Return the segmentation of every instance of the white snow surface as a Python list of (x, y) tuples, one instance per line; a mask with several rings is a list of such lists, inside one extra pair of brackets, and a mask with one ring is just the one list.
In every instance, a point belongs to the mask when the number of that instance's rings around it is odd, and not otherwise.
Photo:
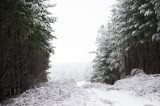
[(76, 82), (74, 80), (56, 81), (51, 81), (47, 83), (43, 84), (40, 85), (40, 87), (28, 90), (19, 96), (15, 98), (10, 99), (7, 104), (0, 105), (1, 106), (160, 106), (160, 75), (147, 75), (143, 73), (136, 73), (135, 75), (129, 76), (127, 78), (120, 80), (115, 83), (115, 85), (110, 85), (99, 83), (93, 83), (84, 81)]

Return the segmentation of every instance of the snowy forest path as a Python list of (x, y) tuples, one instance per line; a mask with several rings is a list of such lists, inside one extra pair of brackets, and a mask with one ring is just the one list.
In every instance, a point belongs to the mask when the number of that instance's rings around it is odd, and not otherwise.
[(137, 96), (133, 94), (134, 93), (130, 91), (120, 90), (111, 85), (99, 84), (101, 83), (95, 84), (85, 84), (85, 83), (80, 86), (81, 87), (86, 88), (83, 90), (85, 90), (89, 93), (87, 93), (89, 97), (89, 101), (87, 101), (85, 106), (159, 106), (160, 102), (156, 101), (141, 97), (137, 97)]
[(117, 86), (113, 85), (108, 85), (100, 83), (94, 83), (83, 81), (78, 82), (72, 81), (58, 81), (56, 82), (49, 82), (37, 88), (29, 90), (25, 92), (17, 98), (13, 98), (11, 103), (4, 105), (0, 105), (1, 106), (160, 106), (160, 101), (157, 101), (153, 99), (144, 98), (139, 96), (136, 96), (134, 92), (120, 89), (115, 87)]

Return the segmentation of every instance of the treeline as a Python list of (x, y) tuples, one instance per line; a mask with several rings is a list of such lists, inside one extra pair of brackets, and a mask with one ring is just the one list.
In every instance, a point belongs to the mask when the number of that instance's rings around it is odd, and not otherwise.
[(130, 74), (130, 71), (134, 68), (139, 68), (143, 69), (146, 73), (160, 73), (160, 41), (159, 43), (160, 37), (160, 0), (117, 0), (117, 3), (113, 6), (111, 19), (108, 23), (107, 25), (102, 25), (100, 29), (99, 30), (97, 38), (97, 46), (96, 57), (94, 60), (94, 72), (91, 81), (97, 81), (112, 84), (117, 80), (124, 77), (129, 74)]
[(52, 32), (51, 23), (55, 23), (55, 18), (49, 16), (50, 14), (47, 9), (48, 8), (54, 6), (52, 5), (48, 5), (46, 1), (47, 0), (0, 0), (0, 101), (1, 101), (12, 96), (19, 94), (39, 83), (48, 81), (47, 80), (47, 73), (46, 71), (49, 67), (49, 61), (50, 53), (53, 53), (53, 50), (49, 42), (54, 36), (50, 33)]

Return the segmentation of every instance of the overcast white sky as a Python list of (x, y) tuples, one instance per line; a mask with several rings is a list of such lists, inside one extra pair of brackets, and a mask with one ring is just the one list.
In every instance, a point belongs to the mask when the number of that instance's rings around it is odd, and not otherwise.
[(106, 24), (109, 16), (110, 14), (111, 5), (116, 1), (114, 0), (54, 0), (50, 0), (57, 4), (56, 8), (52, 8), (53, 17), (54, 16), (58, 17), (58, 18), (57, 22), (52, 26), (55, 31), (54, 36), (55, 34), (58, 39), (53, 41), (54, 42), (54, 46), (56, 47), (54, 56), (51, 57), (51, 61), (52, 59), (54, 63), (68, 63), (77, 62), (90, 61), (94, 58), (93, 57), (89, 52), (95, 50), (95, 43), (98, 29), (102, 24)]

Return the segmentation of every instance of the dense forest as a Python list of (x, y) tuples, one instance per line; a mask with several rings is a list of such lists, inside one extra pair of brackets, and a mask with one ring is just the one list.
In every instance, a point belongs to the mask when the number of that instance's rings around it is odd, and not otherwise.
[(0, 0), (0, 101), (15, 95), (19, 94), (32, 87), (42, 82), (46, 82), (47, 80), (47, 71), (46, 71), (49, 67), (49, 61), (50, 53), (53, 53), (53, 48), (50, 43), (50, 39), (56, 38), (51, 34), (52, 32), (51, 23), (53, 23), (57, 20), (55, 18), (51, 16), (47, 9), (54, 6), (47, 3), (47, 0)]
[(117, 80), (123, 78), (127, 75), (129, 75), (132, 69), (136, 68), (143, 69), (145, 73), (150, 74), (160, 73), (160, 1), (158, 0), (119, 0), (116, 2), (118, 3), (113, 6), (111, 19), (108, 23), (107, 25), (102, 25), (98, 32), (97, 39), (97, 47), (96, 56), (94, 60), (94, 70), (91, 81), (94, 82), (102, 82), (112, 84)]
[[(55, 0), (0, 0), (0, 106), (160, 106), (160, 0)], [(89, 61), (93, 58), (88, 55), (89, 50), (94, 48), (94, 46), (90, 44), (94, 37), (93, 34), (95, 30), (100, 24), (101, 26), (98, 30), (96, 41), (97, 50), (90, 53), (95, 53), (93, 62)], [(59, 17), (60, 21), (55, 25), (59, 40), (56, 51), (58, 55), (54, 55), (54, 51), (53, 42), (56, 38), (53, 33), (54, 31), (52, 28), (57, 19), (54, 14)], [(104, 13), (109, 16), (110, 15), (106, 24), (102, 25)], [(57, 5), (57, 9), (53, 10), (50, 8), (55, 7), (55, 1)], [(50, 65), (50, 61), (54, 61), (52, 68)], [(114, 3), (115, 3), (111, 9), (110, 6)], [(52, 54), (53, 55), (57, 58), (52, 58)]]

